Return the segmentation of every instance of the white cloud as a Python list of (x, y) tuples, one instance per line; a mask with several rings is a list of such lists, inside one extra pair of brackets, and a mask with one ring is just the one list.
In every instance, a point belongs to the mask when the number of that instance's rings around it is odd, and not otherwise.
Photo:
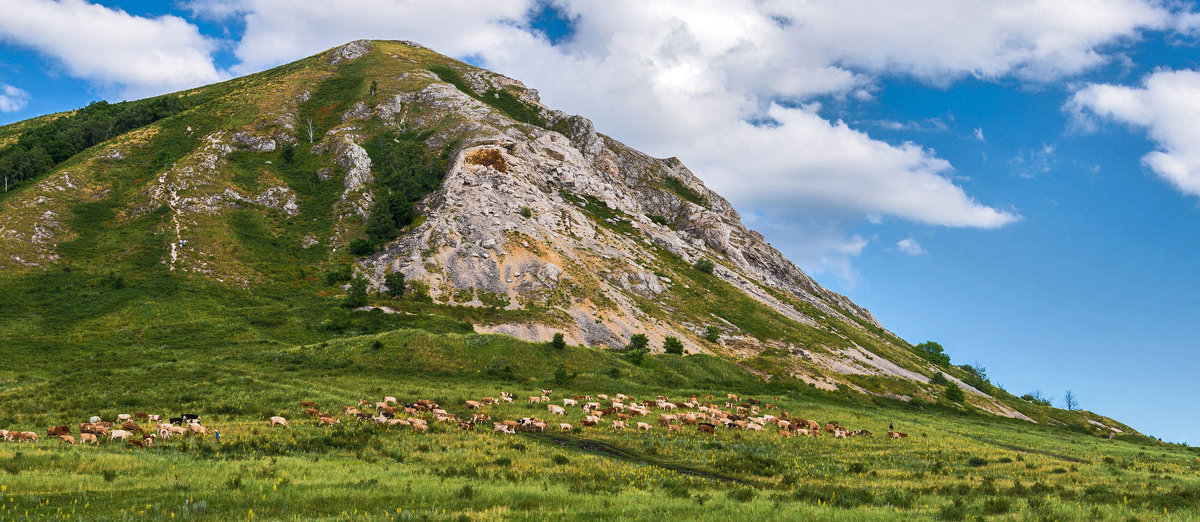
[(917, 241), (910, 237), (908, 238), (902, 239), (897, 242), (897, 247), (901, 252), (911, 256), (917, 256), (925, 254), (925, 251)]
[(213, 64), (211, 54), (215, 49), (215, 43), (201, 35), (196, 26), (177, 16), (144, 17), (131, 15), (123, 11), (79, 0), (6, 0), (0, 3), (0, 41), (30, 48), (60, 64), (67, 74), (103, 85), (120, 87), (130, 96), (154, 94), (218, 81), (224, 77)]
[(976, 127), (974, 130), (974, 136), (978, 141), (982, 142), (986, 141), (983, 130), (982, 128)]
[(1098, 120), (1111, 120), (1144, 129), (1158, 149), (1142, 156), (1142, 163), (1180, 191), (1189, 195), (1200, 196), (1200, 72), (1193, 70), (1162, 70), (1146, 76), (1139, 87), (1104, 84), (1091, 84), (1077, 91), (1064, 106), (1074, 116), (1079, 127), (1093, 131)]
[(19, 110), (23, 108), (28, 104), (30, 97), (26, 91), (10, 85), (0, 83), (0, 112), (11, 112)]
[(1022, 151), (1013, 157), (1011, 161), (1014, 171), (1018, 176), (1029, 179), (1051, 171), (1055, 163), (1054, 158), (1057, 145), (1044, 143), (1041, 147)]

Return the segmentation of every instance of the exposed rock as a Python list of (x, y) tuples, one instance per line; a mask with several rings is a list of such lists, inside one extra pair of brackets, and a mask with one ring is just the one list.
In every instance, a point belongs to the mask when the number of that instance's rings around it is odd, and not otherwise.
[(370, 40), (357, 40), (346, 44), (332, 51), (326, 62), (331, 65), (355, 60), (365, 55), (370, 51), (372, 44)]
[(240, 146), (256, 152), (270, 152), (274, 151), (276, 147), (276, 143), (273, 139), (269, 138), (250, 135), (246, 132), (237, 132), (232, 137), (233, 142)]

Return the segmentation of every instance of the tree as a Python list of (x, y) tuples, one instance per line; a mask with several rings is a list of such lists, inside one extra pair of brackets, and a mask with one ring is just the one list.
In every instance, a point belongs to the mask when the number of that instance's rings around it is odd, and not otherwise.
[(700, 258), (693, 265), (695, 269), (704, 273), (709, 274), (714, 273), (715, 265), (712, 261), (707, 258)]
[(938, 372), (929, 381), (931, 384), (945, 386), (951, 383), (943, 372)]
[(632, 364), (636, 366), (640, 366), (644, 360), (645, 357), (648, 353), (648, 349), (636, 349), (628, 352), (625, 356), (626, 360), (627, 360)]
[(374, 96), (375, 95), (377, 91), (378, 85), (377, 81), (373, 80), (371, 83), (369, 91), (370, 95)]
[(346, 298), (343, 303), (344, 308), (358, 308), (366, 305), (367, 301), (367, 293), (368, 283), (366, 279), (360, 276), (355, 276), (350, 282)]
[(704, 339), (710, 342), (715, 343), (719, 342), (721, 331), (720, 333), (720, 329), (712, 325), (708, 325), (704, 335)]
[(559, 365), (553, 377), (553, 382), (557, 385), (563, 386), (571, 384), (578, 375), (569, 373), (568, 372), (564, 365)]
[(1067, 390), (1064, 395), (1063, 401), (1066, 409), (1069, 410), (1075, 410), (1078, 406), (1077, 397), (1071, 390)]
[(630, 342), (626, 347), (626, 351), (648, 350), (649, 340), (645, 334), (634, 334), (631, 338)]
[(666, 354), (682, 355), (684, 350), (684, 345), (678, 338), (670, 336), (665, 338), (663, 345), (664, 351)]
[(310, 144), (314, 143), (315, 129), (311, 116), (306, 119), (306, 129), (308, 137)]
[(387, 287), (387, 293), (391, 296), (397, 298), (403, 296), (406, 290), (406, 283), (404, 274), (399, 271), (394, 271), (387, 274), (384, 280)]
[(935, 363), (944, 366), (949, 365), (951, 359), (944, 352), (943, 348), (939, 343), (932, 341), (927, 341), (915, 346), (916, 353), (922, 357)]
[(349, 247), (350, 253), (355, 256), (364, 256), (372, 254), (374, 252), (375, 248), (370, 240), (363, 238), (356, 238), (350, 242)]
[(566, 344), (564, 336), (560, 331), (559, 333), (555, 333), (549, 345), (554, 349), (559, 350), (563, 350), (566, 348)]
[(956, 384), (952, 382), (946, 386), (944, 396), (946, 399), (956, 403), (962, 403), (965, 399), (965, 392)]

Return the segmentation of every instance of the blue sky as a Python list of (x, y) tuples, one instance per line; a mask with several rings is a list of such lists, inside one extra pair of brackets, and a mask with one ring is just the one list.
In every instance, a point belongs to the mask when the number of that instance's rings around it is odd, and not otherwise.
[[(0, 124), (81, 106), (93, 100), (134, 98), (185, 88), (277, 65), (359, 37), (408, 39), (512, 76), (539, 90), (546, 105), (591, 117), (599, 130), (657, 156), (678, 156), (706, 182), (733, 201), (747, 222), (822, 283), (872, 310), (885, 326), (912, 342), (939, 340), (958, 363), (981, 363), (995, 381), (1017, 395), (1037, 389), (1058, 399), (1073, 389), (1083, 407), (1121, 420), (1164, 440), (1200, 442), (1200, 420), (1191, 401), (1200, 394), (1200, 279), (1190, 265), (1200, 251), (1200, 61), (1200, 20), (1193, 2), (1105, 0), (1089, 4), (1086, 18), (1073, 0), (814, 2), (799, 10), (791, 2), (741, 1), (686, 3), (535, 1), (492, 3), (369, 0), (336, 11), (315, 0), (201, 0), (175, 3), (66, 0), (13, 0), (0, 11)], [(55, 20), (79, 19), (70, 32), (53, 35)]]

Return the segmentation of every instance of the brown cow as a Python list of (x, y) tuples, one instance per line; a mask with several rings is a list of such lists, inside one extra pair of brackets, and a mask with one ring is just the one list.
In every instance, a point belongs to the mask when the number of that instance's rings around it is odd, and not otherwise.
[(80, 443), (91, 443), (94, 445), (98, 444), (98, 440), (96, 434), (90, 433), (80, 433)]
[(47, 429), (47, 436), (52, 437), (66, 435), (70, 435), (71, 433), (69, 426), (62, 425), (64, 426), (53, 426)]
[(140, 420), (148, 421), (149, 419), (149, 414), (145, 412), (136, 412), (133, 414), (135, 419), (136, 418)]
[(303, 411), (308, 415), (313, 417), (317, 417), (321, 415), (320, 411), (314, 408), (307, 408)]
[(74, 446), (76, 443), (75, 439), (69, 435), (58, 435), (59, 439), (64, 443)]
[(314, 402), (310, 401), (300, 401), (300, 405), (304, 408), (315, 408), (316, 406)]
[(698, 432), (711, 434), (715, 433), (715, 425), (710, 423), (700, 423), (696, 426), (698, 427)]
[(321, 416), (318, 421), (319, 425), (331, 425), (341, 423), (337, 418), (330, 416)]
[(121, 427), (128, 431), (133, 431), (144, 432), (144, 430), (137, 424), (131, 421), (127, 421), (122, 423)]

